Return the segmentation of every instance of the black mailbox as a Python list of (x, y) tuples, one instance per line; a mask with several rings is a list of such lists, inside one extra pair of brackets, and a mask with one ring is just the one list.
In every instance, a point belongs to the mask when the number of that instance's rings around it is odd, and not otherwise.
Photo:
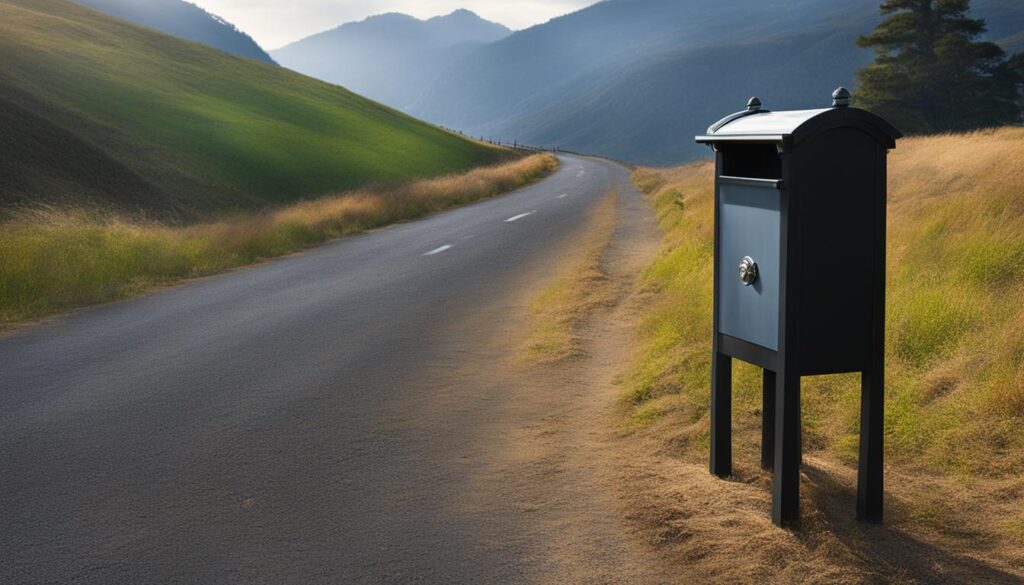
[(799, 521), (799, 470), (801, 462), (800, 376), (860, 372), (862, 378), (860, 456), (858, 475), (857, 517), (880, 522), (883, 508), (883, 423), (886, 185), (887, 152), (902, 135), (882, 118), (863, 110), (849, 107), (850, 93), (841, 87), (833, 95), (833, 108), (776, 112), (763, 109), (759, 100), (752, 97), (746, 110), (723, 118), (695, 140), (711, 145), (716, 153), (714, 315), (711, 417), (711, 472), (722, 477), (731, 475), (731, 362), (734, 357), (763, 368), (762, 467), (774, 471), (772, 519), (779, 526)]

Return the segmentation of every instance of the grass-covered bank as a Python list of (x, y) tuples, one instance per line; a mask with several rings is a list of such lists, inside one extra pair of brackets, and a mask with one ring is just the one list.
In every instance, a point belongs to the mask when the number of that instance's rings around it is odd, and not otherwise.
[(0, 217), (9, 208), (42, 203), (59, 206), (96, 204), (121, 211), (141, 211), (153, 216), (191, 220), (222, 211), (253, 211), (380, 183), (394, 184), (460, 172), (509, 159), (507, 151), (471, 141), (335, 86), (262, 62), (240, 58), (96, 12), (67, 0), (6, 0), (0, 3)]
[(240, 215), (212, 222), (179, 227), (84, 212), (46, 209), (23, 213), (0, 225), (0, 326), (80, 306), (127, 297), (150, 288), (188, 278), (207, 275), (289, 253), (332, 239), (465, 204), (512, 190), (542, 178), (558, 167), (557, 158), (540, 154), (458, 175), (415, 181), (399, 187), (377, 190), (358, 190), (257, 213)]
[(610, 301), (614, 291), (602, 261), (614, 235), (616, 220), (616, 206), (619, 196), (618, 191), (610, 191), (592, 211), (585, 226), (583, 235), (576, 245), (562, 275), (530, 302), (530, 328), (525, 347), (525, 359), (540, 363), (553, 363), (582, 356), (578, 328), (582, 321), (597, 308)]
[[(1024, 128), (1007, 128), (960, 135), (904, 139), (890, 156), (888, 255), (886, 433), (891, 493), (904, 503), (893, 507), (893, 520), (914, 528), (927, 525), (946, 534), (957, 532), (969, 542), (994, 546), (1024, 543), (1024, 282), (1024, 271), (1017, 269), (1024, 246)], [(706, 461), (707, 445), (712, 297), (713, 164), (702, 163), (671, 169), (641, 169), (633, 176), (655, 207), (664, 236), (663, 250), (644, 275), (644, 288), (652, 299), (641, 326), (643, 343), (625, 385), (631, 429), (655, 432), (690, 462)], [(858, 376), (805, 378), (803, 396), (805, 452), (852, 464), (856, 463), (859, 393)], [(760, 422), (760, 371), (738, 363), (735, 374), (734, 420), (738, 463), (756, 469)]]

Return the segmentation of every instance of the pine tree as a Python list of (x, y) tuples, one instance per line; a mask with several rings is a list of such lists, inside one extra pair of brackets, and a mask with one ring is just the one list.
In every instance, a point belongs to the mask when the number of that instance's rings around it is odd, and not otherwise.
[(858, 72), (857, 103), (883, 116), (907, 133), (925, 133), (966, 130), (975, 128), (1020, 123), (1024, 106), (1020, 89), (1024, 74), (1021, 68), (1022, 54), (1009, 59), (997, 44), (974, 40), (986, 30), (984, 20), (968, 18), (969, 0), (885, 0), (880, 9), (886, 17), (871, 34), (858, 38), (858, 46), (876, 50), (876, 61)]

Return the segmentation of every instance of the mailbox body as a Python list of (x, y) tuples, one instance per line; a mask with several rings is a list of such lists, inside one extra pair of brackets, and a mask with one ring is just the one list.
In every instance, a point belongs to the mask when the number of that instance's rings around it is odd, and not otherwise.
[(723, 477), (731, 474), (731, 359), (736, 358), (764, 368), (762, 466), (774, 472), (772, 518), (779, 526), (799, 521), (799, 473), (801, 457), (800, 384), (801, 376), (858, 372), (862, 373), (860, 457), (857, 510), (859, 519), (882, 520), (885, 283), (886, 173), (887, 152), (901, 135), (895, 128), (871, 113), (842, 105), (828, 109), (785, 112), (762, 111), (754, 98), (750, 109), (724, 118), (696, 140), (713, 146), (716, 154), (715, 219), (714, 322), (711, 413), (711, 472)]
[[(800, 376), (864, 371), (869, 363), (877, 329), (884, 320), (886, 178), (886, 157), (899, 133), (875, 116), (857, 109), (829, 109), (800, 112), (756, 113), (749, 117), (779, 118), (775, 120), (759, 120), (761, 128), (774, 123), (770, 134), (717, 134), (698, 138), (714, 145), (716, 153), (715, 290), (715, 333), (721, 352), (773, 371), (779, 370), (781, 349), (793, 353)], [(748, 255), (758, 263), (758, 279), (748, 287), (738, 276), (738, 263)], [(800, 127), (819, 126), (811, 132), (800, 133)]]

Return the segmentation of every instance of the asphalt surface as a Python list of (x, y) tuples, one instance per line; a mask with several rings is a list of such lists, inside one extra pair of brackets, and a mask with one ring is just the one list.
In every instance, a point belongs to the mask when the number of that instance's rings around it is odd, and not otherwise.
[(473, 469), (472, 457), (457, 465), (445, 457), (473, 435), (474, 406), (461, 405), (458, 435), (422, 427), (415, 410), (394, 405), (445, 402), (426, 381), (453, 369), (478, 343), (472, 338), (525, 285), (552, 271), (591, 208), (612, 185), (620, 185), (637, 206), (639, 197), (628, 185), (628, 170), (608, 162), (565, 156), (561, 170), (543, 182), (508, 195), (418, 221), (331, 243), (301, 254), (162, 291), (137, 299), (81, 311), (0, 340), (0, 583), (176, 583), (507, 582), (539, 580), (529, 546), (503, 546), (502, 523), (487, 527), (488, 539), (480, 537), (487, 513), (462, 511), (460, 478)]

